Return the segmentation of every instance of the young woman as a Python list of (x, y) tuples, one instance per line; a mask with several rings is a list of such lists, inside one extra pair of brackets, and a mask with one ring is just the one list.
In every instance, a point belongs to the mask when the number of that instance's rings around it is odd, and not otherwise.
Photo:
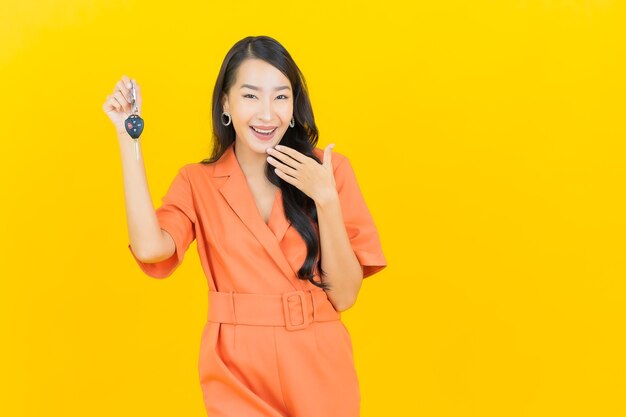
[[(166, 278), (179, 266), (190, 243), (196, 238), (201, 263), (208, 282), (209, 312), (201, 340), (199, 363), (200, 382), (208, 415), (212, 417), (232, 416), (259, 417), (359, 416), (360, 395), (350, 336), (339, 316), (355, 303), (362, 280), (387, 266), (375, 225), (361, 193), (352, 167), (346, 155), (317, 148), (318, 134), (303, 74), (283, 46), (268, 36), (242, 38), (227, 52), (213, 92), (213, 150), (211, 158), (181, 167), (156, 212), (149, 193), (142, 159), (136, 161), (132, 141), (122, 124), (130, 112), (130, 78), (123, 76), (103, 107), (116, 127), (122, 156), (130, 252), (147, 276)], [(141, 104), (139, 85), (133, 79), (140, 114)]]

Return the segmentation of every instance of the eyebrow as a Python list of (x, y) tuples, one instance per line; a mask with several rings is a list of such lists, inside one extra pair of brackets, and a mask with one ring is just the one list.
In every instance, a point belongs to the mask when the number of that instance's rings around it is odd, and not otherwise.
[[(247, 88), (258, 91), (262, 89), (261, 88), (253, 85), (247, 84), (243, 84), (240, 88), (240, 89)], [(291, 90), (292, 89), (288, 86), (284, 85), (285, 86), (278, 86), (274, 88), (274, 91), (277, 91), (285, 89)]]

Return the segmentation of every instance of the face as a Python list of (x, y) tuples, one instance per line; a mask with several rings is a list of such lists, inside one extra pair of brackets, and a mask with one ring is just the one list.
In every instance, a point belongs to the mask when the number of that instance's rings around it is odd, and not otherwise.
[(236, 74), (236, 80), (223, 100), (223, 109), (231, 115), (232, 123), (236, 133), (237, 146), (243, 145), (253, 152), (266, 155), (266, 149), (279, 143), (289, 126), (293, 113), (293, 97), (291, 84), (288, 78), (272, 65), (260, 59), (246, 59), (241, 64)]

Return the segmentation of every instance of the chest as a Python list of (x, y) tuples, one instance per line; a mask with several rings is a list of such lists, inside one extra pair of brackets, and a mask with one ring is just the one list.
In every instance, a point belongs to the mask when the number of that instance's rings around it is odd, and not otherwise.
[(257, 208), (265, 224), (267, 224), (269, 221), (275, 201), (276, 196), (278, 187), (274, 186), (259, 186), (249, 185), (252, 194)]

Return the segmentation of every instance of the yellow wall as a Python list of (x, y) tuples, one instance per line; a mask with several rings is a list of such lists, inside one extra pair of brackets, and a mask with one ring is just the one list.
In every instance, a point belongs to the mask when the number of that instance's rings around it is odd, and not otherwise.
[(200, 338), (207, 307), (206, 284), (193, 243), (176, 275), (160, 282), (143, 275), (129, 255), (119, 152), (113, 128), (100, 107), (123, 73), (142, 83), (146, 127), (142, 146), (153, 200), (157, 206), (179, 167), (209, 155), (211, 90), (224, 55), (237, 40), (249, 35), (270, 35), (283, 43), (306, 75), (320, 132), (320, 148), (331, 142), (351, 159), (379, 229), (389, 268), (365, 281), (356, 306), (343, 315), (352, 337), (362, 390), (362, 416), (620, 416), (626, 414), (624, 352), (626, 219), (624, 3), (616, 1), (500, 1), (362, 2), (261, 2), (41, 1), (3, 0), (0, 10), (0, 91), (2, 201), (0, 216), (2, 266), (0, 298), (0, 416), (204, 416), (196, 365)]

